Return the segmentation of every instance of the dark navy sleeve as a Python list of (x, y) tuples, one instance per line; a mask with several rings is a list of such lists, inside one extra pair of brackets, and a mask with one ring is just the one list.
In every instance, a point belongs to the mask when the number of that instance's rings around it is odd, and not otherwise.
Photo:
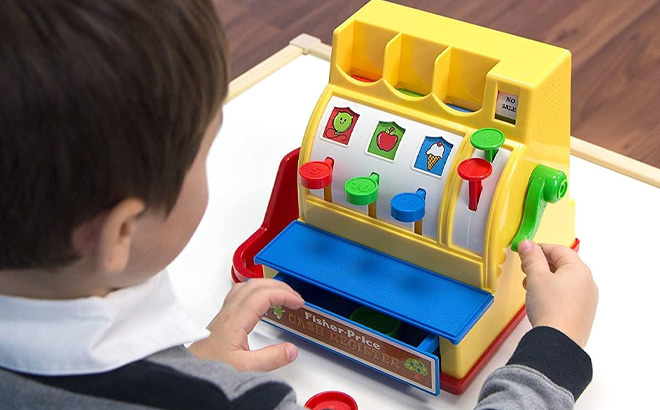
[(516, 350), (506, 365), (520, 365), (535, 369), (546, 376), (553, 382), (571, 392), (576, 401), (592, 380), (592, 363), (588, 354), (578, 345), (574, 341), (558, 330), (550, 327), (541, 326), (534, 328), (523, 336)]
[(592, 363), (587, 353), (572, 340), (558, 330), (548, 327), (538, 327), (529, 331), (521, 340), (517, 348), (506, 365), (494, 371), (484, 382), (475, 410), (492, 410), (501, 409), (514, 410), (545, 409), (568, 410), (573, 409), (575, 401), (583, 392), (592, 379)]

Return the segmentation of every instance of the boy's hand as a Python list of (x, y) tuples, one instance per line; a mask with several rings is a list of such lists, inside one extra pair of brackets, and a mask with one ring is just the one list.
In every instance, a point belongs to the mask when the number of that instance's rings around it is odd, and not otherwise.
[(522, 282), (527, 291), (526, 300), (527, 315), (533, 327), (542, 326), (549, 326), (561, 331), (582, 347), (586, 346), (594, 319), (598, 300), (598, 289), (587, 266), (581, 261), (576, 252), (565, 246), (544, 244), (542, 248), (530, 240), (525, 240), (519, 244), (518, 252), (522, 262), (522, 268), (527, 276)]
[(301, 296), (286, 284), (282, 282), (270, 279), (253, 279), (247, 282), (235, 284), (226, 297), (222, 308), (207, 328), (212, 332), (208, 338), (192, 344), (188, 349), (198, 358), (218, 360), (228, 363), (240, 371), (271, 371), (294, 361), (298, 353), (297, 349), (292, 343), (282, 343), (251, 351), (247, 339), (248, 335), (271, 306), (285, 306), (292, 309), (297, 309), (303, 306), (304, 302)]

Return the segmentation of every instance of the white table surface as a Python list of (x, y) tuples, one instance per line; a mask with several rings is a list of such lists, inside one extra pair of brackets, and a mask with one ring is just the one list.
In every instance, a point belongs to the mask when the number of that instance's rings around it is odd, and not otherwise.
[[(659, 312), (660, 270), (657, 257), (660, 253), (660, 190), (581, 159), (573, 158), (571, 164), (571, 195), (577, 202), (577, 235), (582, 241), (580, 255), (590, 266), (600, 290), (600, 304), (587, 350), (593, 359), (594, 379), (575, 406), (579, 409), (623, 409), (647, 408), (655, 401), (656, 371), (659, 367), (658, 343), (653, 330)], [(301, 56), (233, 100), (224, 109), (224, 123), (208, 157), (210, 199), (207, 211), (197, 231), (186, 248), (170, 267), (174, 284), (185, 306), (200, 324), (206, 325), (219, 309), (232, 283), (230, 276), (231, 258), (236, 248), (259, 227), (262, 221), (278, 166), (283, 156), (300, 145), (310, 114), (327, 82), (329, 63), (313, 56)], [(251, 347), (256, 348), (285, 340), (294, 342), (299, 348), (299, 357), (294, 363), (274, 372), (295, 388), (300, 405), (317, 392), (337, 389), (350, 394), (362, 409), (471, 409), (474, 405), (481, 385), (488, 374), (505, 363), (522, 336), (531, 327), (525, 318), (463, 395), (455, 396), (443, 391), (438, 398), (369, 370), (261, 322), (250, 337)], [(278, 126), (284, 116), (286, 127)]]

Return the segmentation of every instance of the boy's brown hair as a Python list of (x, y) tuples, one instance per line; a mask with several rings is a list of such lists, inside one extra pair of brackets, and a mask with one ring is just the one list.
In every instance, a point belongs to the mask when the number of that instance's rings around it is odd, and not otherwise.
[(73, 0), (4, 0), (0, 17), (0, 269), (56, 268), (77, 259), (70, 240), (73, 230), (129, 196), (144, 200), (148, 208), (168, 212), (177, 200), (183, 180), (197, 153), (205, 130), (219, 109), (227, 93), (228, 73), (225, 38), (211, 0), (111, 0), (95, 1)]

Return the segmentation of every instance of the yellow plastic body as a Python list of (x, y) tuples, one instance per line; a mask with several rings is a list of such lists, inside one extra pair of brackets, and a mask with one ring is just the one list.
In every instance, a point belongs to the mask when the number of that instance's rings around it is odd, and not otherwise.
[[(320, 98), (309, 121), (300, 154), (300, 165), (309, 161), (316, 132), (324, 110), (332, 95), (345, 98), (465, 136), (453, 163), (447, 164), (445, 189), (440, 209), (426, 211), (438, 213), (438, 240), (431, 239), (310, 195), (306, 189), (299, 185), (300, 219), (309, 224), (431, 270), (493, 293), (494, 303), (458, 346), (439, 338), (443, 373), (459, 379), (463, 378), (525, 302), (519, 257), (509, 249), (521, 221), (528, 179), (536, 164), (544, 164), (569, 174), (571, 54), (564, 49), (390, 3), (374, 0), (366, 5), (334, 31), (329, 83)], [(486, 229), (483, 256), (452, 244), (453, 217), (462, 180), (455, 171), (459, 163), (474, 153), (469, 138), (472, 132), (488, 126), (502, 130), (506, 137), (503, 147), (510, 150), (511, 154), (495, 191)], [(574, 203), (567, 194), (562, 200), (546, 209), (535, 240), (570, 245), (574, 239)], [(497, 91), (517, 95), (519, 102), (515, 124), (495, 119)], [(469, 113), (459, 112), (446, 104), (454, 104), (476, 111)], [(404, 88), (422, 95), (418, 97), (402, 94), (396, 88)], [(374, 81), (365, 82), (354, 79), (352, 74)]]

